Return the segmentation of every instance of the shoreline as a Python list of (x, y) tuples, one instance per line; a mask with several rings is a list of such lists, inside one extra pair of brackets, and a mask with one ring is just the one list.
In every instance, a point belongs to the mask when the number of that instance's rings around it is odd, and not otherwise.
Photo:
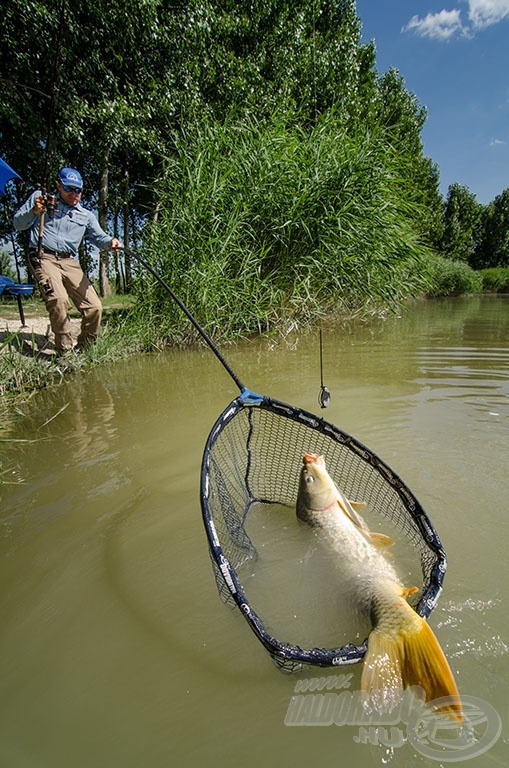
[[(43, 316), (25, 317), (25, 327), (21, 323), (20, 318), (8, 318), (0, 317), (0, 353), (7, 350), (8, 345), (3, 344), (10, 337), (15, 337), (15, 343), (21, 347), (26, 354), (35, 353), (50, 357), (55, 355), (54, 337), (51, 330), (48, 315)], [(80, 330), (81, 318), (71, 318), (71, 332), (75, 343)]]

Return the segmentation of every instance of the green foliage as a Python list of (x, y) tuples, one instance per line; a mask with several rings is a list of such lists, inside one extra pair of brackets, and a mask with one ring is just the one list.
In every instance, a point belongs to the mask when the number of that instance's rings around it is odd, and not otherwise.
[[(155, 269), (168, 280), (191, 311), (212, 334), (248, 333), (267, 327), (281, 318), (306, 318), (330, 311), (355, 311), (363, 305), (386, 305), (426, 289), (427, 250), (417, 235), (407, 201), (407, 184), (399, 172), (400, 155), (370, 136), (351, 138), (342, 128), (342, 120), (329, 111), (308, 133), (286, 114), (265, 122), (247, 121), (197, 126), (182, 137), (167, 165), (165, 184), (160, 186), (161, 216), (146, 243)], [(180, 313), (157, 285), (144, 280), (139, 307), (144, 322), (151, 322), (165, 334), (178, 322)]]
[(494, 201), (485, 206), (482, 213), (480, 230), (475, 250), (470, 261), (471, 266), (477, 269), (509, 265), (509, 189), (505, 189), (502, 194), (496, 197)]
[(396, 69), (391, 69), (377, 80), (375, 92), (370, 103), (370, 130), (379, 131), (383, 141), (400, 155), (400, 173), (412, 183), (408, 185), (407, 193), (409, 206), (409, 214), (413, 216), (415, 226), (425, 242), (435, 246), (442, 234), (443, 200), (439, 190), (439, 175), (437, 166), (428, 158), (424, 156), (421, 134), (426, 118), (426, 110), (418, 101), (415, 95), (406, 90), (403, 79)]
[(471, 261), (474, 250), (483, 208), (476, 200), (475, 195), (466, 187), (456, 183), (450, 185), (444, 211), (444, 231), (439, 247), (441, 254), (446, 258), (467, 263)]
[[(297, 106), (306, 121), (333, 105), (341, 105), (343, 120), (353, 122), (363, 110), (373, 59), (370, 46), (360, 46), (360, 24), (353, 0), (280, 0), (241, 2), (226, 0), (195, 0), (165, 4), (157, 0), (99, 0), (92, 4), (84, 0), (53, 2), (46, 0), (11, 0), (2, 13), (3, 38), (0, 53), (2, 92), (0, 96), (0, 150), (31, 185), (50, 184), (58, 167), (64, 163), (82, 167), (87, 179), (86, 196), (98, 188), (106, 154), (111, 167), (110, 186), (115, 205), (126, 201), (145, 212), (155, 207), (150, 183), (161, 174), (161, 159), (182, 127), (206, 116), (221, 120), (232, 111), (269, 115), (277, 105)], [(50, 168), (46, 168), (46, 149), (50, 155)]]
[(0, 251), (0, 274), (12, 278), (16, 283), (17, 277), (15, 271), (11, 265), (11, 259), (10, 254), (4, 251)]
[[(329, 310), (356, 311), (360, 307), (392, 303), (427, 289), (426, 253), (441, 238), (442, 210), (437, 168), (423, 153), (421, 133), (427, 113), (395, 69), (377, 77), (374, 44), (361, 45), (361, 27), (354, 0), (180, 0), (170, 5), (157, 0), (105, 0), (52, 3), (48, 0), (11, 0), (4, 10), (0, 62), (4, 83), (0, 99), (0, 150), (24, 178), (34, 184), (44, 179), (49, 150), (49, 181), (62, 163), (80, 166), (86, 178), (85, 203), (99, 204), (99, 216), (123, 222), (126, 233), (146, 224), (142, 248), (150, 252), (157, 268), (172, 279), (196, 314), (215, 333), (248, 332), (267, 327), (281, 317), (306, 317)], [(154, 334), (161, 328), (169, 335), (184, 324), (180, 312), (139, 269), (135, 273), (140, 300), (139, 321), (144, 321), (144, 305)]]
[(482, 288), (482, 279), (480, 274), (476, 272), (463, 262), (454, 260), (446, 259), (442, 257), (435, 257), (432, 261), (433, 275), (431, 288), (428, 292), (428, 296), (434, 297), (447, 296), (454, 296), (464, 294), (479, 292)]
[(482, 286), (485, 291), (504, 293), (509, 293), (509, 267), (494, 267), (481, 270), (480, 273), (482, 280)]

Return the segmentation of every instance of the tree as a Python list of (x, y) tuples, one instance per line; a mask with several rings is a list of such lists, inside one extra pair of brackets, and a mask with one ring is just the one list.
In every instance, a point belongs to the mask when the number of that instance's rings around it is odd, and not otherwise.
[(372, 103), (371, 116), (368, 127), (380, 131), (388, 152), (392, 152), (397, 156), (401, 175), (401, 182), (406, 188), (405, 194), (414, 211), (416, 225), (426, 243), (435, 245), (442, 235), (442, 214), (443, 200), (439, 190), (439, 169), (432, 160), (424, 155), (421, 133), (427, 116), (426, 110), (419, 102), (414, 94), (406, 90), (402, 76), (392, 67), (377, 80), (375, 96)]
[(472, 267), (478, 269), (501, 266), (509, 266), (509, 189), (506, 189), (483, 209), (481, 217), (476, 247), (470, 261)]
[[(4, 12), (5, 45), (0, 52), (0, 64), (6, 77), (0, 101), (0, 150), (19, 172), (34, 184), (44, 178), (48, 155), (51, 179), (61, 164), (78, 165), (86, 175), (85, 202), (97, 208), (104, 226), (123, 219), (124, 229), (133, 221), (142, 223), (157, 216), (159, 185), (175, 155), (179, 139), (196, 123), (225, 124), (234, 120), (249, 122), (250, 117), (269, 123), (276, 112), (310, 133), (330, 110), (339, 119), (342, 134), (376, 148), (383, 169), (390, 169), (405, 205), (401, 212), (425, 243), (435, 242), (442, 216), (437, 167), (424, 155), (420, 134), (427, 114), (414, 95), (407, 92), (402, 78), (394, 69), (377, 79), (374, 44), (360, 44), (361, 27), (354, 0), (173, 0), (170, 4), (155, 0), (99, 0), (91, 5), (87, 0), (11, 0)], [(101, 284), (106, 291), (107, 263), (103, 256)], [(64, 19), (65, 35), (59, 34)]]
[[(0, 62), (5, 75), (0, 103), (0, 149), (31, 187), (51, 185), (59, 165), (75, 165), (83, 169), (86, 180), (84, 198), (87, 203), (97, 206), (102, 224), (106, 228), (113, 212), (123, 206), (126, 195), (124, 179), (129, 176), (138, 195), (128, 190), (129, 202), (146, 200), (155, 160), (162, 158), (159, 125), (151, 116), (164, 114), (165, 101), (154, 84), (155, 73), (163, 71), (160, 52), (168, 47), (160, 42), (164, 32), (157, 23), (158, 0), (149, 0), (142, 4), (127, 0), (90, 5), (84, 1), (54, 3), (13, 0), (4, 16), (5, 44), (0, 52)], [(107, 274), (107, 264), (103, 264), (102, 276)], [(109, 187), (100, 181), (109, 177)], [(100, 284), (108, 290), (103, 278)], [(112, 190), (111, 200), (106, 196)]]
[(469, 263), (472, 258), (476, 242), (477, 233), (483, 206), (478, 203), (474, 194), (465, 186), (455, 183), (449, 186), (444, 212), (444, 230), (439, 249), (443, 256), (450, 259)]

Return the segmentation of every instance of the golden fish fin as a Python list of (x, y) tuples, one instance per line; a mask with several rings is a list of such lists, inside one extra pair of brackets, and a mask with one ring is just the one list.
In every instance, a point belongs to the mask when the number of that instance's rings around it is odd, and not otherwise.
[(351, 503), (339, 494), (337, 500), (337, 504), (350, 521), (354, 524), (371, 544), (379, 549), (386, 549), (395, 543), (392, 538), (384, 534), (370, 531), (370, 530), (363, 518), (355, 512), (351, 506)]
[(395, 542), (391, 537), (382, 533), (374, 532), (369, 532), (370, 539), (375, 547), (380, 549), (384, 549), (393, 546)]
[(406, 598), (411, 595), (419, 592), (421, 590), (416, 586), (412, 586), (410, 587), (403, 587), (401, 594), (404, 598)]
[(416, 630), (407, 633), (405, 645), (405, 657), (403, 679), (406, 686), (418, 685), (424, 689), (426, 696), (426, 701), (431, 701), (447, 696), (451, 702), (439, 708), (439, 711), (444, 711), (458, 722), (462, 722), (463, 718), (461, 700), (451, 669), (443, 651), (435, 635), (425, 620), (420, 617), (420, 621)]
[(446, 658), (436, 638), (428, 624), (415, 613), (409, 630), (401, 629), (397, 635), (382, 632), (377, 629), (373, 630), (368, 639), (368, 646), (361, 681), (361, 689), (367, 693), (369, 701), (380, 711), (389, 711), (399, 699), (404, 688), (411, 686), (420, 686), (424, 692), (427, 703), (447, 696), (448, 703), (441, 706), (438, 711), (446, 713), (458, 722), (464, 721), (460, 696), (452, 673)]
[(349, 503), (354, 509), (361, 509), (366, 508), (367, 505), (366, 502), (359, 502), (348, 499)]

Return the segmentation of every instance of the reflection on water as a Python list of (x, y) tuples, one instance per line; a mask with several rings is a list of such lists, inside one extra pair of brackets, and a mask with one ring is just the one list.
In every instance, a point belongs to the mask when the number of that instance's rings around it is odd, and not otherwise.
[[(171, 763), (246, 766), (264, 763), (307, 767), (319, 755), (322, 764), (373, 765), (437, 765), (406, 743), (391, 752), (359, 741), (356, 727), (288, 728), (283, 723), (297, 680), (345, 671), (315, 669), (292, 678), (279, 673), (240, 615), (224, 606), (217, 596), (199, 509), (199, 473), (204, 442), (215, 419), (237, 392), (234, 383), (207, 349), (168, 352), (99, 368), (35, 396), (15, 423), (13, 437), (31, 441), (0, 444), (2, 464), (20, 484), (0, 486), (0, 642), (1, 674), (0, 766), (18, 768), (165, 767)], [(316, 332), (251, 340), (222, 350), (233, 368), (249, 388), (320, 414), (372, 448), (402, 476), (428, 512), (447, 550), (449, 566), (444, 593), (430, 620), (452, 664), (461, 692), (488, 701), (505, 721), (509, 624), (506, 611), (507, 463), (509, 449), (509, 297), (478, 297), (418, 303), (397, 317), (323, 329), (324, 381), (332, 393), (331, 407), (321, 412), (317, 402), (320, 383), (318, 336)], [(288, 626), (306, 641), (309, 622), (321, 622), (329, 642), (343, 608), (329, 568), (291, 516), (276, 530), (253, 516), (250, 533), (263, 556), (246, 578), (275, 626)], [(470, 761), (471, 766), (502, 765), (504, 736), (488, 753)], [(352, 691), (359, 686), (360, 666), (350, 667)]]

